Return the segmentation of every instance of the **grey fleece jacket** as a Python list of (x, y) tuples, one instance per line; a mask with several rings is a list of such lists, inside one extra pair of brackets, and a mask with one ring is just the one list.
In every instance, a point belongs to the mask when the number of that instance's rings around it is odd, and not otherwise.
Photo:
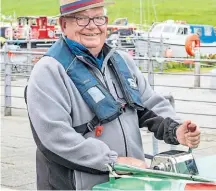
[[(82, 190), (92, 189), (94, 185), (108, 181), (108, 176), (106, 164), (115, 163), (118, 156), (129, 156), (144, 160), (144, 153), (139, 128), (146, 127), (153, 132), (156, 138), (171, 144), (178, 144), (174, 138), (173, 129), (180, 124), (180, 120), (176, 115), (174, 110), (167, 100), (153, 91), (144, 77), (135, 64), (131, 57), (126, 53), (118, 51), (126, 62), (131, 73), (136, 79), (142, 97), (141, 98), (145, 107), (144, 111), (138, 112), (135, 110), (127, 107), (122, 115), (118, 118), (104, 125), (104, 130), (101, 136), (96, 137), (94, 132), (89, 132), (83, 136), (82, 133), (78, 133), (80, 127), (90, 121), (94, 116), (85, 102), (82, 98), (74, 84), (68, 76), (61, 64), (51, 57), (43, 57), (35, 66), (32, 72), (28, 83), (27, 96), (27, 101), (28, 111), (34, 138), (37, 145), (37, 183), (38, 189), (48, 190), (51, 189), (65, 189), (69, 190), (73, 189)], [(110, 54), (105, 58), (102, 69), (103, 76), (97, 68), (93, 69), (95, 73), (107, 87), (116, 100), (124, 102), (124, 98), (114, 75), (106, 63), (112, 55)]]

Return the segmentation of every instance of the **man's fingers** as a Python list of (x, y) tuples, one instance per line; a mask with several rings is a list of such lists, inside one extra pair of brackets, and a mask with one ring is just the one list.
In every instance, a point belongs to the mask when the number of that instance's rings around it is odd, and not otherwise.
[(187, 120), (185, 121), (184, 121), (182, 125), (186, 127), (187, 127), (191, 124), (191, 120)]
[(188, 132), (192, 132), (196, 131), (197, 126), (195, 126), (197, 125), (193, 123), (189, 123), (187, 126), (187, 128)]
[(193, 123), (189, 123), (188, 126), (188, 127), (195, 128), (197, 127), (197, 125)]
[(193, 132), (188, 132), (187, 135), (187, 137), (199, 137), (200, 135), (200, 131), (198, 130)]
[(188, 133), (188, 135), (186, 135), (186, 138), (187, 146), (191, 148), (197, 148), (200, 142), (200, 135), (196, 136), (188, 136), (192, 133)]
[(194, 141), (188, 141), (188, 145), (194, 145), (192, 146), (196, 145), (199, 145), (200, 141), (198, 140)]
[(188, 135), (192, 137), (194, 137), (200, 135), (200, 128), (195, 124), (194, 123), (190, 123), (188, 126)]
[(130, 166), (134, 166), (140, 168), (148, 168), (147, 164), (145, 163), (146, 162), (135, 158), (129, 157), (118, 157), (117, 162), (117, 163), (122, 164), (128, 165)]
[(199, 144), (199, 143), (194, 144), (196, 143), (193, 144), (189, 143), (186, 145), (190, 148), (197, 148)]
[(200, 139), (200, 135), (196, 136), (187, 136), (187, 140), (191, 142), (199, 141)]
[(189, 120), (185, 120), (182, 125), (177, 129), (176, 134), (178, 140), (180, 144), (188, 146), (191, 148), (194, 148), (198, 146), (200, 142), (200, 130), (199, 126), (198, 126), (194, 123)]

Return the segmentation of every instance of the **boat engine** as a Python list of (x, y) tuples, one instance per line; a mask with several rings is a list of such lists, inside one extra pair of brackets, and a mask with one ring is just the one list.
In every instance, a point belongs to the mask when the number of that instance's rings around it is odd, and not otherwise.
[(158, 154), (153, 157), (151, 164), (151, 169), (169, 172), (172, 172), (184, 174), (198, 175), (198, 169), (193, 156), (191, 152), (180, 151), (176, 150), (171, 150), (169, 151), (163, 152)]

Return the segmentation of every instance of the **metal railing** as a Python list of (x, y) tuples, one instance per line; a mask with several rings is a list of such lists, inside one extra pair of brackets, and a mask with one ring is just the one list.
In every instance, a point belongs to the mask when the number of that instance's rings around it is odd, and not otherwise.
[[(200, 77), (215, 77), (215, 75), (213, 74), (203, 75), (205, 74), (200, 74), (199, 69), (194, 72), (196, 73), (192, 74), (182, 73), (181, 74), (177, 73), (154, 72), (152, 62), (160, 60), (160, 63), (172, 61), (194, 61), (196, 66), (197, 64), (200, 68), (199, 63), (201, 62), (212, 63), (216, 63), (216, 59), (200, 59), (198, 54), (195, 59), (189, 58), (174, 58), (152, 57), (140, 57), (134, 56), (133, 58), (135, 61), (138, 60), (140, 61), (143, 60), (148, 62), (148, 79), (150, 84), (153, 88), (157, 86), (163, 86), (177, 88), (191, 88), (212, 90), (216, 90), (216, 88), (206, 88), (200, 87)], [(44, 55), (45, 52), (41, 51), (31, 51), (31, 43), (34, 42), (43, 42), (40, 40), (25, 40), (21, 41), (27, 43), (27, 50), (9, 50), (6, 45), (4, 50), (0, 50), (0, 53), (4, 53), (4, 59), (5, 63), (0, 64), (5, 66), (4, 76), (5, 78), (5, 85), (4, 83), (5, 89), (5, 111), (9, 111), (10, 103), (12, 102), (7, 98), (12, 97), (8, 94), (10, 94), (10, 89), (12, 86), (17, 87), (23, 87), (21, 86), (15, 85), (11, 85), (11, 77), (15, 77), (20, 76), (29, 78), (31, 70), (33, 66), (31, 62), (33, 54), (34, 55)], [(164, 84), (155, 84), (154, 81), (154, 76), (155, 74), (166, 75), (173, 75), (194, 76), (194, 87), (186, 86), (176, 86)], [(26, 74), (12, 74), (11, 67), (11, 66), (16, 65), (10, 61), (10, 57), (9, 54), (23, 55), (23, 54), (27, 55), (27, 59), (26, 63), (18, 64), (24, 66), (28, 68)], [(15, 42), (13, 41), (6, 41), (10, 43)], [(10, 114), (12, 112), (5, 112), (6, 115), (6, 113)], [(3, 86), (2, 83), (1, 86)]]
[[(212, 63), (216, 63), (216, 59), (212, 60), (208, 59), (200, 59), (198, 54), (195, 59), (187, 58), (174, 58), (154, 57), (150, 57), (146, 56), (142, 57), (135, 56), (133, 57), (134, 61), (146, 61), (146, 63), (142, 62), (141, 64), (148, 64), (148, 69), (147, 74), (148, 80), (153, 89), (156, 87), (168, 87), (190, 89), (211, 90), (215, 91), (216, 88), (212, 87), (200, 87), (201, 77), (206, 77), (215, 78), (216, 82), (216, 74), (200, 74), (200, 62)], [(0, 52), (3, 56), (4, 62), (0, 64), (4, 66), (4, 73), (1, 73), (2, 77), (4, 77), (4, 82), (0, 84), (4, 87), (4, 93), (0, 96), (4, 98), (4, 105), (2, 106), (4, 109), (4, 115), (8, 116), (12, 115), (12, 109), (20, 109), (25, 110), (26, 108), (19, 107), (15, 107), (12, 103), (12, 98), (22, 99), (24, 97), (20, 96), (12, 95), (12, 88), (24, 88), (25, 85), (12, 84), (13, 77), (18, 77), (26, 79), (26, 83), (27, 82), (33, 67), (32, 58), (35, 56), (40, 56), (44, 55), (45, 51), (31, 51), (31, 41), (25, 41), (28, 43), (27, 50), (9, 50), (7, 43), (3, 50), (0, 50)], [(153, 62), (160, 62), (160, 64), (171, 61), (184, 61), (186, 60), (195, 62), (195, 67), (197, 67), (194, 74), (182, 73), (174, 73), (154, 72)], [(154, 79), (156, 75), (160, 75), (183, 76), (190, 76), (194, 77), (194, 86), (184, 86), (161, 84), (156, 84)], [(17, 64), (11, 61), (11, 55), (26, 55), (27, 57), (25, 62), (19, 64), (19, 66), (25, 67), (25, 71), (23, 71), (18, 74), (17, 71), (13, 71), (13, 66)], [(201, 100), (183, 99), (175, 98), (171, 95), (169, 95), (164, 97), (169, 100), (172, 106), (175, 108), (175, 101), (182, 102), (194, 102), (201, 103), (216, 104), (216, 101), (205, 100)], [(182, 114), (186, 114), (212, 117), (216, 117), (216, 114), (207, 113), (185, 112), (180, 111), (176, 111), (177, 113)], [(154, 154), (158, 153), (158, 144), (157, 140), (153, 137), (153, 148)], [(211, 127), (203, 127), (204, 128), (213, 128)]]

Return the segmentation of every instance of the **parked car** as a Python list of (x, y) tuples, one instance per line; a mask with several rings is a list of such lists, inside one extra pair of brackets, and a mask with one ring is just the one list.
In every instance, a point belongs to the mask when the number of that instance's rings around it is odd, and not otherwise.
[(107, 43), (108, 44), (113, 47), (120, 46), (120, 47), (124, 46), (122, 47), (127, 47), (131, 48), (134, 47), (134, 44), (132, 39), (130, 38), (133, 37), (134, 31), (130, 29), (120, 29), (118, 30), (117, 30), (109, 34), (106, 41)]

